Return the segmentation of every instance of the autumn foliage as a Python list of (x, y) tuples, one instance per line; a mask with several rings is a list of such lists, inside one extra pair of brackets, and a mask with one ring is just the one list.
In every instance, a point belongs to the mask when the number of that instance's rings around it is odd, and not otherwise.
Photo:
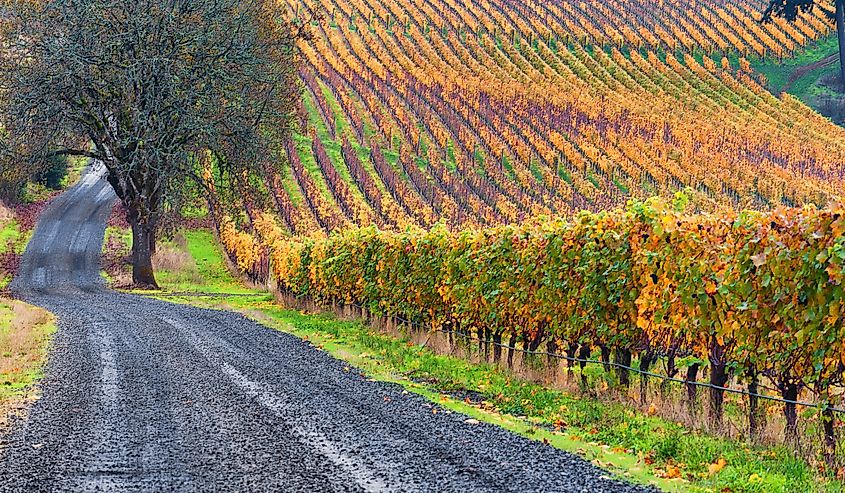
[[(772, 95), (750, 65), (753, 58), (786, 56), (832, 31), (820, 8), (800, 15), (794, 24), (781, 19), (761, 25), (762, 6), (751, 0), (543, 2), (375, 1), (335, 0), (314, 6), (322, 20), (309, 24), (314, 39), (300, 44), (305, 105), (299, 112), (311, 141), (288, 146), (292, 170), (285, 190), (294, 203), (304, 202), (307, 208), (289, 227), (298, 233), (342, 229), (350, 223), (402, 230), (409, 225), (428, 227), (441, 218), (450, 228), (503, 225), (542, 215), (561, 215), (623, 207), (630, 198), (670, 197), (685, 188), (695, 209), (707, 212), (748, 208), (766, 210), (809, 203), (822, 207), (835, 198), (843, 184), (844, 132), (789, 95)], [(288, 14), (302, 22), (312, 14), (310, 3), (287, 0)], [(311, 160), (318, 166), (301, 168), (299, 161)], [(326, 152), (341, 146), (342, 153)]]
[[(725, 387), (739, 381), (756, 393), (762, 380), (789, 402), (807, 398), (821, 406), (827, 437), (834, 432), (830, 411), (845, 370), (842, 281), (845, 258), (845, 210), (839, 201), (844, 182), (845, 132), (789, 95), (772, 95), (749, 59), (785, 56), (831, 32), (822, 11), (801, 12), (796, 22), (759, 23), (760, 5), (750, 0), (603, 0), (590, 2), (411, 0), (386, 1), (331, 0), (316, 7), (323, 19), (310, 23), (314, 39), (302, 44), (304, 101), (298, 112), (303, 131), (285, 144), (290, 171), (270, 184), (278, 210), (220, 218), (220, 237), (233, 263), (257, 282), (272, 279), (285, 292), (322, 303), (355, 303), (377, 314), (399, 316), (436, 329), (459, 330), (482, 340), (585, 357), (594, 353), (646, 369), (661, 357), (669, 377), (681, 377), (676, 360), (693, 358), (686, 379), (706, 373), (712, 423), (721, 422)], [(785, 404), (786, 438), (796, 434), (796, 404)], [(287, 0), (294, 19), (306, 18), (306, 4)]]
[(263, 243), (226, 225), (221, 232), (224, 245), (247, 272), (263, 252), (270, 252), (270, 267), (281, 289), (325, 303), (356, 303), (376, 313), (398, 315), (438, 328), (446, 325), (530, 347), (550, 344), (558, 348), (574, 344), (664, 355), (694, 355), (715, 367), (728, 367), (740, 378), (753, 374), (770, 378), (778, 387), (794, 382), (815, 392), (819, 400), (828, 401), (830, 387), (841, 382), (845, 366), (845, 329), (842, 316), (845, 272), (845, 208), (839, 205), (829, 209), (779, 209), (769, 213), (747, 212), (725, 215), (687, 215), (656, 200), (631, 203), (628, 208), (598, 213), (582, 212), (570, 220), (550, 219), (523, 226), (506, 226), (449, 233), (444, 227), (400, 233), (385, 232), (372, 228), (353, 229), (325, 238), (287, 240), (265, 230)]

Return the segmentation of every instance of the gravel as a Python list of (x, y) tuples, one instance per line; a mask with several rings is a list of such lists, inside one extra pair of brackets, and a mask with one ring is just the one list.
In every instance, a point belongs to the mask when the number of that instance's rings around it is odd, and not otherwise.
[(467, 416), (447, 411), (393, 384), (369, 381), (362, 373), (298, 338), (265, 327), (233, 313), (195, 308), (109, 291), (104, 286), (97, 269), (105, 224), (114, 197), (95, 165), (81, 183), (56, 200), (43, 215), (12, 288), (20, 296), (59, 315), (59, 327), (41, 386), (42, 397), (33, 405), (26, 420), (18, 423), (3, 441), (0, 459), (0, 491), (526, 491), (617, 492), (656, 491), (608, 478), (608, 474), (583, 459), (488, 424), (467, 422)]

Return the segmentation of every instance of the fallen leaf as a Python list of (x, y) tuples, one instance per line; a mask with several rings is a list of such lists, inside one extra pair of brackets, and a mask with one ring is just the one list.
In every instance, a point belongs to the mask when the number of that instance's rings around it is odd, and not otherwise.
[(647, 415), (649, 416), (653, 416), (657, 414), (657, 408), (655, 404), (653, 402), (649, 407), (647, 411)]
[(681, 472), (680, 468), (676, 467), (677, 466), (668, 465), (665, 471), (661, 471), (657, 473), (657, 476), (664, 479), (675, 479), (681, 477)]
[(719, 458), (716, 462), (708, 466), (708, 472), (710, 476), (714, 475), (718, 473), (727, 465), (727, 461), (723, 458)]

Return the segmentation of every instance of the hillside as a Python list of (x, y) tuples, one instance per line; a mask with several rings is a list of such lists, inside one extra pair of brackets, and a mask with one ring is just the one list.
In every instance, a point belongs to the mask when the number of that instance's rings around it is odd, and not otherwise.
[(841, 125), (845, 122), (845, 99), (839, 86), (838, 45), (836, 36), (831, 34), (798, 50), (793, 56), (781, 60), (771, 59), (760, 59), (751, 64), (754, 70), (765, 76), (769, 90), (776, 94), (787, 93), (797, 98), (835, 123)]
[[(690, 426), (754, 443), (781, 443), (827, 473), (840, 455), (840, 384), (845, 381), (843, 331), (845, 224), (841, 195), (845, 157), (845, 130), (788, 92), (773, 94), (768, 87), (785, 82), (764, 67), (786, 67), (829, 46), (830, 30), (819, 10), (802, 15), (795, 24), (757, 22), (765, 3), (753, 1), (534, 2), (430, 0), (342, 2), (322, 2), (309, 40), (302, 43), (304, 96), (300, 112), (301, 129), (286, 146), (290, 171), (268, 183), (275, 210), (261, 210), (258, 191), (218, 218), (219, 238), (231, 261), (247, 278), (270, 287), (285, 306), (332, 309), (403, 327), (456, 335), (479, 345), (469, 356), (509, 368), (514, 351), (549, 356), (549, 366), (581, 366), (581, 391), (594, 396), (584, 370), (587, 363), (601, 363), (626, 404), (643, 408), (650, 399), (685, 410), (660, 414), (689, 420)], [(639, 398), (630, 387), (632, 364), (641, 373)], [(303, 5), (288, 5), (298, 20), (311, 18)], [(649, 376), (663, 378), (659, 393), (647, 390)], [(698, 402), (707, 386), (706, 419)], [(684, 384), (684, 391), (669, 392), (669, 381)]]
[[(305, 99), (301, 111), (303, 130), (288, 149), (292, 170), (275, 188), (283, 227), (297, 233), (335, 229), (352, 224), (401, 229), (412, 224), (428, 226), (441, 219), (452, 225), (488, 225), (513, 222), (540, 215), (559, 215), (581, 210), (602, 210), (625, 204), (627, 200), (686, 190), (697, 210), (760, 208), (808, 204), (825, 205), (842, 186), (845, 133), (790, 95), (774, 96), (748, 61), (784, 58), (830, 32), (820, 12), (805, 15), (794, 25), (780, 21), (766, 26), (756, 22), (762, 5), (756, 1), (654, 2), (475, 2), (406, 0), (393, 2), (335, 0), (318, 5), (321, 20), (311, 23), (314, 40), (303, 43)], [(306, 5), (291, 0), (289, 7), (298, 18), (308, 18)]]
[[(845, 111), (845, 92), (836, 92), (837, 45), (827, 8), (845, 9), (843, 0), (501, 0), (81, 0), (8, 2), (0, 26), (0, 241), (0, 491), (491, 491), (545, 491), (797, 493), (845, 491)], [(762, 23), (763, 11), (788, 18)]]
[(810, 0), (814, 8), (763, 24), (760, 14), (776, 0), (460, 0), (82, 0), (10, 3), (4, 11), (0, 115), (0, 231), (0, 297), (0, 321), (0, 491), (547, 491), (796, 493), (845, 491), (845, 130), (837, 113), (836, 39), (825, 11), (834, 0)]

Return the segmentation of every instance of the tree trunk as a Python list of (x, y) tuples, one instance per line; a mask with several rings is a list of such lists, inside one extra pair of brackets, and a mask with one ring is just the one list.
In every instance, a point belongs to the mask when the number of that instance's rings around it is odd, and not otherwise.
[[(667, 356), (666, 365), (666, 376), (669, 378), (673, 378), (677, 375), (678, 371), (675, 361), (676, 356), (674, 351), (670, 351)], [(664, 379), (660, 385), (660, 392), (661, 400), (665, 400), (668, 398), (670, 382), (668, 379)]]
[(700, 366), (697, 362), (689, 366), (687, 370), (686, 377), (687, 404), (689, 413), (692, 415), (694, 414), (697, 394), (697, 386), (693, 383), (696, 382), (699, 366)]
[[(716, 430), (721, 427), (723, 415), (724, 391), (720, 388), (715, 388), (711, 387), (709, 390), (710, 398), (710, 416), (711, 424)], [(715, 387), (724, 387), (728, 380), (728, 377), (724, 363), (710, 364), (710, 384)]]
[(493, 332), (492, 338), (493, 342), (493, 359), (495, 363), (499, 363), (501, 358), (502, 346), (502, 334), (500, 330), (498, 330)]
[[(786, 420), (785, 437), (785, 442), (791, 446), (795, 447), (798, 443), (797, 408), (796, 404), (791, 402), (784, 403), (784, 415)], [(790, 401), (797, 401), (799, 390), (798, 384), (791, 382), (785, 382), (780, 385), (783, 399)]]
[(845, 92), (845, 0), (836, 0), (835, 5), (835, 13), (836, 29), (838, 37), (840, 65), (840, 90)]
[(580, 360), (579, 364), (581, 372), (581, 379), (582, 391), (587, 391), (588, 385), (587, 375), (584, 371), (587, 364), (585, 360), (589, 358), (591, 353), (590, 346), (586, 344), (582, 344), (579, 351), (578, 356)]
[(558, 349), (558, 344), (556, 339), (553, 337), (547, 341), (547, 366), (556, 370), (557, 368), (558, 360), (556, 356)]
[(610, 361), (610, 349), (605, 345), (599, 345), (600, 351), (600, 358), (603, 364), (604, 369), (608, 374), (611, 370)]
[(710, 424), (714, 429), (718, 429), (722, 426), (724, 395), (724, 390), (720, 389), (728, 382), (728, 376), (726, 366), (726, 349), (724, 345), (719, 343), (715, 336), (711, 336), (709, 355), (709, 382), (711, 386), (709, 389), (709, 410)]
[(569, 379), (572, 375), (575, 364), (576, 353), (577, 354), (578, 345), (574, 343), (569, 343), (566, 350), (567, 362), (567, 374)]
[(759, 377), (754, 370), (749, 373), (750, 380), (748, 385), (749, 397), (749, 435), (753, 443), (759, 443), (762, 436), (762, 429), (764, 424), (765, 414), (760, 411), (759, 399), (755, 394), (759, 394)]
[(483, 348), (484, 361), (489, 363), (490, 359), (490, 328), (484, 329), (479, 329), (478, 332), (479, 341)]
[(630, 385), (630, 375), (629, 371), (626, 367), (630, 367), (632, 359), (632, 355), (630, 349), (620, 349), (615, 350), (615, 363), (621, 366), (616, 366), (616, 371), (620, 386), (625, 389), (628, 389)]
[(824, 459), (826, 464), (831, 470), (835, 470), (836, 462), (836, 458), (835, 454), (836, 450), (836, 439), (834, 426), (835, 422), (834, 414), (830, 407), (826, 407), (822, 412), (822, 416), (824, 440)]
[(516, 334), (512, 334), (509, 339), (507, 355), (507, 364), (508, 368), (513, 369), (513, 359), (517, 342), (517, 338)]
[[(642, 372), (648, 372), (654, 356), (650, 350), (646, 350), (640, 353), (640, 359), (639, 370)], [(640, 373), (640, 398), (641, 404), (645, 404), (647, 400), (648, 386), (648, 376), (644, 373)]]
[(475, 332), (476, 332), (477, 344), (477, 348), (479, 355), (484, 357), (486, 362), (488, 358), (488, 346), (487, 342), (485, 329), (481, 328), (477, 328)]
[(153, 289), (158, 289), (159, 287), (155, 279), (152, 261), (152, 253), (151, 249), (153, 233), (152, 229), (147, 225), (134, 220), (131, 224), (132, 228), (133, 242), (132, 248), (133, 256), (133, 268), (132, 272), (133, 284), (137, 287)]
[(545, 336), (545, 328), (541, 324), (541, 326), (535, 335), (532, 339), (527, 339), (527, 335), (526, 333), (527, 350), (532, 352), (537, 351), (540, 345), (542, 340)]

